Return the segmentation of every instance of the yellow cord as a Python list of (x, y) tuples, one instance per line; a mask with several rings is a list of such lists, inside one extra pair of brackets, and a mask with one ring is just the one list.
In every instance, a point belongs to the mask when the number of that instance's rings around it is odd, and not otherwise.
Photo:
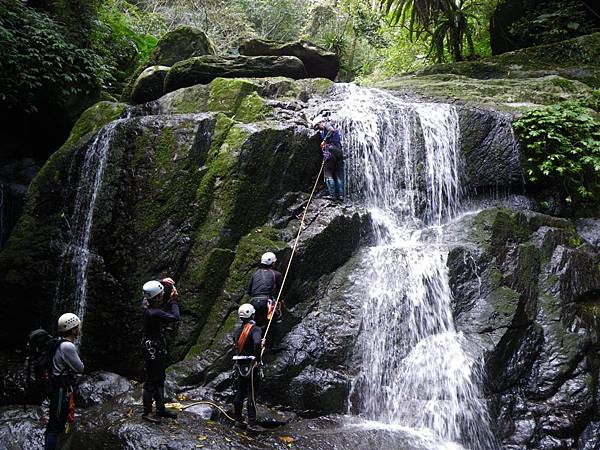
[[(299, 240), (299, 238), (303, 230), (304, 221), (309, 207), (315, 192), (317, 186), (320, 180), (320, 178), (325, 163), (324, 159), (321, 165), (320, 170), (313, 187), (306, 206), (304, 210), (297, 235), (293, 246), (292, 251), (282, 282), (281, 286), (274, 305), (273, 311), (276, 311), (287, 277)], [(273, 314), (269, 320), (263, 338), (263, 342), (266, 342), (266, 337), (270, 329), (271, 324), (274, 314)], [(263, 345), (261, 352), (261, 360), (265, 349)]]
[(236, 423), (236, 419), (235, 419), (228, 414), (227, 413), (224, 409), (215, 403), (210, 401), (197, 401), (188, 405), (182, 406), (180, 410), (184, 410), (193, 406), (201, 404), (206, 404), (214, 407), (221, 411), (227, 418)]

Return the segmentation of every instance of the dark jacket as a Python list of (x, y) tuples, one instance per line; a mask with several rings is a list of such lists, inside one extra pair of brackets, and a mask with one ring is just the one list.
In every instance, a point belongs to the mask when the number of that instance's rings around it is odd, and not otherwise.
[(154, 307), (149, 307), (144, 311), (143, 320), (143, 335), (145, 339), (156, 340), (164, 339), (164, 326), (170, 323), (176, 322), (180, 320), (180, 313), (178, 303), (175, 301), (170, 301), (170, 311), (166, 311), (160, 308)]
[(250, 280), (248, 287), (247, 292), (250, 297), (265, 297), (276, 298), (280, 289), (282, 281), (282, 274), (274, 269), (266, 268), (263, 267), (254, 272)]
[(329, 145), (341, 146), (341, 139), (340, 134), (338, 129), (334, 127), (331, 123), (327, 122), (324, 126), (324, 129), (320, 131), (321, 140)]

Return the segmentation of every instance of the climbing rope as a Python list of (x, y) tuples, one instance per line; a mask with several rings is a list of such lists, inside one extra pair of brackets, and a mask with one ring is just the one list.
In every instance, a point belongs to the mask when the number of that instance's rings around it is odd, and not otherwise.
[[(297, 235), (293, 246), (291, 255), (287, 265), (287, 267), (283, 277), (282, 283), (277, 296), (273, 309), (273, 311), (277, 311), (277, 307), (290, 269), (293, 258), (296, 251), (300, 236), (303, 230), (304, 222), (308, 209), (310, 205), (324, 168), (325, 161), (323, 161), (311, 192), (306, 206), (303, 213)], [(263, 338), (263, 342), (266, 342), (266, 338), (269, 331), (274, 314), (272, 314), (268, 322)], [(261, 359), (265, 350), (264, 345), (261, 351)]]
[(222, 407), (215, 403), (210, 401), (196, 401), (192, 403), (181, 407), (180, 409), (183, 410), (200, 404), (204, 404), (212, 406), (216, 408), (226, 417), (230, 420), (234, 422), (236, 422), (236, 420), (227, 413)]

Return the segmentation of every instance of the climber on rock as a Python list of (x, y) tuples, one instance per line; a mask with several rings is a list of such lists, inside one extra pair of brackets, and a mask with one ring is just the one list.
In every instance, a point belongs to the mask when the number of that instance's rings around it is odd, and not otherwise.
[(244, 399), (247, 399), (247, 414), (248, 418), (247, 429), (251, 431), (261, 431), (256, 422), (256, 405), (255, 401), (260, 374), (262, 342), (262, 331), (254, 321), (255, 309), (251, 304), (242, 304), (238, 310), (238, 315), (242, 323), (235, 331), (233, 335), (233, 340), (236, 347), (236, 356), (234, 356), (235, 393), (234, 402), (234, 416), (237, 427), (244, 427), (242, 414)]
[(253, 273), (248, 286), (247, 292), (250, 297), (250, 301), (256, 312), (256, 324), (262, 328), (266, 327), (268, 321), (271, 314), (281, 315), (281, 301), (277, 306), (278, 311), (274, 311), (276, 299), (282, 284), (282, 275), (279, 271), (272, 269), (277, 259), (275, 254), (271, 252), (267, 252), (262, 255), (259, 268)]
[[(143, 285), (144, 300), (142, 349), (145, 361), (145, 379), (143, 387), (143, 419), (153, 423), (161, 423), (158, 417), (171, 418), (177, 418), (176, 414), (165, 409), (164, 384), (166, 376), (165, 372), (167, 363), (166, 328), (168, 324), (180, 321), (180, 315), (178, 301), (178, 293), (171, 278), (166, 278), (160, 281), (149, 281)], [(153, 399), (156, 403), (156, 416), (151, 416)]]
[[(79, 356), (74, 343), (79, 335), (80, 318), (72, 313), (67, 313), (60, 316), (58, 320), (58, 330), (60, 337), (52, 358), (50, 378), (49, 417), (45, 434), (45, 450), (53, 450), (57, 448), (59, 437), (67, 433), (74, 420), (74, 411), (75, 401), (74, 396), (75, 374), (84, 372), (84, 365)], [(66, 445), (66, 441), (61, 444)]]
[(344, 200), (344, 157), (341, 144), (341, 139), (339, 131), (336, 127), (323, 116), (318, 116), (312, 122), (312, 127), (320, 132), (322, 155), (323, 153), (325, 182), (327, 186), (328, 194), (331, 199), (336, 199), (342, 203)]

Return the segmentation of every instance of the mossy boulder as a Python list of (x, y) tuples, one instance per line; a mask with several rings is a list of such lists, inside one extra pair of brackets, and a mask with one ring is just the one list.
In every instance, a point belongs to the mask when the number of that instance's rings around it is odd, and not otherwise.
[(261, 39), (251, 39), (242, 42), (239, 48), (239, 54), (249, 56), (294, 56), (300, 59), (303, 63), (309, 77), (320, 78), (326, 78), (334, 81), (340, 68), (340, 62), (339, 58), (336, 54), (309, 42), (302, 40), (291, 42), (280, 42)]
[(523, 107), (552, 104), (567, 100), (574, 100), (587, 97), (594, 88), (600, 87), (600, 33), (594, 33), (558, 43), (538, 46), (510, 52), (476, 61), (467, 61), (435, 65), (407, 75), (377, 82), (375, 86), (388, 89), (406, 91), (445, 101), (473, 103), (511, 112), (519, 111)]
[(163, 95), (164, 85), (164, 81), (170, 68), (166, 66), (155, 65), (147, 68), (139, 75), (135, 81), (131, 97), (134, 103), (143, 103), (157, 99)]
[(376, 83), (376, 87), (394, 90), (407, 91), (443, 101), (456, 102), (464, 102), (496, 108), (503, 111), (517, 111), (523, 107), (552, 104), (567, 100), (585, 98), (592, 92), (592, 88), (580, 81), (567, 79), (557, 75), (549, 75), (533, 78), (514, 79), (506, 78), (479, 79), (452, 73), (411, 76), (407, 76)]
[(165, 34), (159, 41), (149, 57), (149, 61), (155, 65), (168, 66), (195, 56), (212, 55), (216, 54), (216, 49), (214, 44), (203, 31), (193, 27), (187, 26), (182, 26)]
[(170, 92), (180, 88), (200, 84), (206, 84), (218, 77), (232, 78), (243, 77), (270, 77), (281, 76), (296, 79), (306, 78), (307, 74), (303, 64), (298, 58), (291, 56), (258, 56), (254, 57), (244, 56), (202, 56), (190, 58), (174, 64), (169, 72), (165, 81), (165, 92)]

